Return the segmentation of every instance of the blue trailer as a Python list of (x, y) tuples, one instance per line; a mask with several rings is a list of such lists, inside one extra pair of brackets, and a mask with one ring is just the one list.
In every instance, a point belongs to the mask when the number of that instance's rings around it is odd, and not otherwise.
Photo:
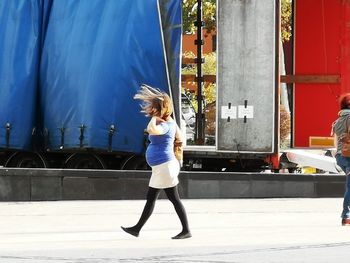
[(140, 112), (139, 103), (132, 98), (142, 84), (145, 83), (167, 92), (175, 98), (170, 87), (179, 85), (181, 29), (181, 1), (177, 0), (131, 0), (109, 1), (23, 0), (9, 1), (0, 1), (0, 48), (3, 54), (0, 65), (0, 122), (2, 127), (0, 135), (0, 146), (3, 150), (3, 166), (28, 166), (45, 167), (50, 166), (50, 160), (64, 163), (57, 165), (72, 168), (82, 166), (81, 159), (95, 168), (106, 168), (100, 154), (118, 153), (121, 157), (133, 154), (142, 155), (145, 147), (145, 137), (144, 130), (147, 120)]
[[(147, 122), (133, 96), (143, 83), (156, 87), (170, 94), (174, 103), (176, 120), (181, 123), (181, 91), (180, 84), (182, 21), (182, 0), (74, 0), (2, 0), (0, 4), (0, 102), (0, 165), (8, 167), (77, 168), (112, 169), (147, 169), (143, 156), (147, 140), (144, 130)], [(278, 100), (278, 54), (277, 1), (231, 1), (218, 1), (218, 86), (216, 109), (216, 145), (203, 147), (197, 146), (185, 148), (185, 169), (221, 170), (225, 168), (240, 169), (257, 169), (269, 164), (270, 157), (278, 154)], [(242, 41), (231, 37), (242, 33)], [(247, 16), (239, 16), (242, 10), (246, 12)], [(266, 64), (256, 67), (256, 61)], [(229, 14), (233, 11), (237, 12), (234, 18)], [(256, 79), (249, 78), (254, 72)], [(257, 89), (261, 96), (256, 96)], [(227, 70), (235, 68), (239, 71)]]

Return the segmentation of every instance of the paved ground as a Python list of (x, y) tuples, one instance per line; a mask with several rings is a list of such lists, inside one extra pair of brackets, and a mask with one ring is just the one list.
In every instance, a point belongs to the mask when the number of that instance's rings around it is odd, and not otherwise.
[(0, 262), (11, 263), (15, 262), (26, 263), (56, 262), (73, 263), (99, 262), (103, 263), (118, 262), (185, 262), (189, 263), (206, 262), (210, 263), (229, 262), (318, 262), (346, 262), (350, 255), (350, 227), (341, 227), (339, 217), (342, 199), (252, 199), (184, 200), (193, 234), (193, 238), (186, 240), (171, 240), (170, 237), (180, 232), (180, 224), (171, 204), (166, 200), (159, 200), (153, 214), (138, 239), (130, 236), (120, 230), (120, 225), (128, 226), (136, 222), (143, 207), (144, 201), (72, 201), (0, 203)]

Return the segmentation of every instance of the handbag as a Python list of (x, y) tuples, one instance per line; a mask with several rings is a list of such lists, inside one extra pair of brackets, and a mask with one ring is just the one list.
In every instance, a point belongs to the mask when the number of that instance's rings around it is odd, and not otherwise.
[(350, 134), (348, 133), (343, 133), (341, 136), (340, 141), (342, 142), (341, 155), (344, 157), (350, 157)]

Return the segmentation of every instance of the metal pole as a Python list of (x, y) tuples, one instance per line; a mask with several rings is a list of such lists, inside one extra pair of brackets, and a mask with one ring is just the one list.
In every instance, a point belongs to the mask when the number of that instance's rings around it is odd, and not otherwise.
[(203, 102), (203, 97), (202, 93), (203, 81), (202, 64), (204, 61), (202, 57), (203, 46), (204, 42), (202, 38), (202, 28), (204, 24), (202, 17), (202, 0), (197, 0), (197, 18), (195, 24), (197, 28), (197, 39), (195, 40), (195, 44), (197, 47), (197, 57), (196, 61), (197, 67), (197, 100), (198, 110), (196, 116), (196, 127), (195, 138), (196, 144), (204, 144), (204, 125)]

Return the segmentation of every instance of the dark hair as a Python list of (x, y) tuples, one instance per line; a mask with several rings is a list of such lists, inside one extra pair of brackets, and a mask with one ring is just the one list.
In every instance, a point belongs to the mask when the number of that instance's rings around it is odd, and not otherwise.
[(350, 93), (346, 93), (342, 95), (341, 95), (339, 99), (340, 107), (341, 110), (346, 109), (350, 109)]

